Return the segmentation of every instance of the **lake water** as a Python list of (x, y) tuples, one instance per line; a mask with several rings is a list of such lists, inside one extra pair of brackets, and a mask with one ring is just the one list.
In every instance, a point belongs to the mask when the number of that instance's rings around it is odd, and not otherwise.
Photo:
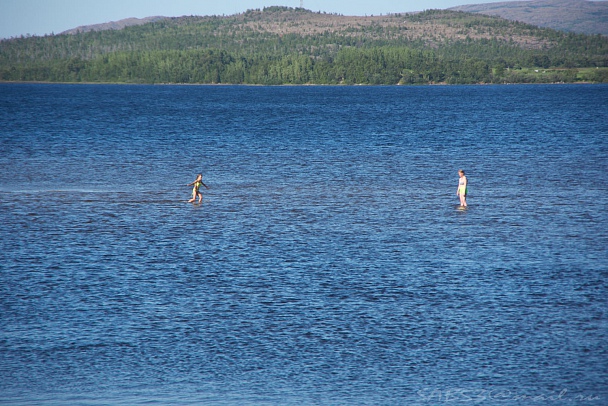
[[(23, 405), (105, 404), (302, 405), (576, 404), (608, 405), (608, 85), (516, 86), (332, 87), (144, 86), (3, 84), (0, 92), (0, 404)], [(465, 169), (469, 182), (468, 209), (460, 209), (456, 193), (459, 168)], [(188, 203), (194, 178), (200, 171), (207, 186), (202, 205)]]

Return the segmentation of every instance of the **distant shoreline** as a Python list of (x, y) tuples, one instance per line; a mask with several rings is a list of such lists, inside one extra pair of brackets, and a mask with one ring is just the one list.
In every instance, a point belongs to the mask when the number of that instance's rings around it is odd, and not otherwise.
[(55, 84), (68, 85), (121, 85), (144, 86), (201, 86), (220, 87), (224, 86), (255, 87), (394, 87), (415, 87), (438, 86), (501, 86), (524, 85), (595, 85), (607, 84), (602, 82), (591, 82), (587, 81), (567, 82), (537, 83), (520, 83), (516, 82), (510, 83), (476, 83), (460, 84), (438, 83), (416, 84), (279, 84), (275, 85), (263, 84), (242, 84), (220, 83), (140, 83), (118, 82), (58, 82), (36, 81), (6, 81), (0, 80), (0, 84), (42, 84), (51, 85)]

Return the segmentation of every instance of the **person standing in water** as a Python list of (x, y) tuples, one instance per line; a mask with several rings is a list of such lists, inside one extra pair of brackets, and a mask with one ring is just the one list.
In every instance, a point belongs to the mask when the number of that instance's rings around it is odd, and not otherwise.
[(457, 192), (456, 194), (458, 195), (460, 199), (460, 203), (462, 207), (466, 207), (467, 205), (466, 201), (467, 189), (468, 182), (466, 177), (465, 174), (464, 170), (461, 169), (458, 171), (459, 175), (459, 182)]
[(205, 186), (206, 190), (210, 188), (202, 182), (202, 174), (198, 174), (196, 180), (186, 186), (193, 186), (192, 194), (192, 198), (187, 202), (194, 202), (198, 196), (198, 203), (202, 203), (202, 194), (199, 190), (201, 185)]

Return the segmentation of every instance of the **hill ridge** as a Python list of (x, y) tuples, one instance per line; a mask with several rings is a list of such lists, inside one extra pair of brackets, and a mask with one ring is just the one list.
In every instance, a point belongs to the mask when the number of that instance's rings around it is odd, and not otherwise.
[(168, 18), (163, 16), (149, 16), (151, 17), (139, 18), (127, 18), (115, 21), (88, 25), (84, 25), (61, 32), (59, 35), (68, 34), (75, 34), (93, 31), (114, 30), (119, 30), (127, 27), (145, 24), (147, 23), (159, 21)]
[[(608, 36), (608, 1), (570, 0), (524, 0), (517, 1), (463, 5), (445, 9), (457, 11), (495, 16), (514, 21), (518, 21), (536, 26), (570, 32), (589, 34), (599, 34)], [(119, 30), (127, 27), (144, 24), (170, 18), (181, 18), (179, 17), (152, 16), (143, 18), (129, 18), (97, 24), (85, 25), (64, 31), (59, 34), (75, 34), (84, 32), (110, 30)], [(421, 11), (394, 13), (395, 14), (415, 14)], [(368, 18), (368, 16), (345, 16), (355, 18)], [(254, 10), (249, 10), (234, 15), (245, 14)], [(279, 8), (283, 6), (271, 6), (266, 9)], [(383, 16), (369, 16), (369, 18), (377, 18)], [(322, 13), (326, 15), (337, 15), (330, 13)], [(200, 16), (204, 17), (217, 17), (215, 16)]]
[(502, 2), (465, 5), (448, 8), (450, 10), (491, 15), (514, 21), (519, 21), (541, 27), (550, 28), (563, 31), (590, 34), (599, 34), (608, 36), (608, 2), (604, 1), (572, 0), (529, 0), (525, 1)]
[(428, 10), (423, 12), (361, 17), (354, 17), (317, 12), (296, 8), (273, 6), (229, 16), (183, 17), (167, 18), (121, 29), (13, 39), (0, 41), (0, 81), (54, 81), (77, 82), (288, 84), (375, 84), (576, 82), (581, 81), (608, 82), (606, 69), (589, 69), (608, 67), (608, 38), (563, 32), (490, 16), (450, 10)]

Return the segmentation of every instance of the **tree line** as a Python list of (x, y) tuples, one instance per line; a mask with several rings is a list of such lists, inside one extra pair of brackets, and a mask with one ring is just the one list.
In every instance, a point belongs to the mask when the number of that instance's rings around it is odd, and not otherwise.
[[(463, 30), (474, 28), (476, 32), (493, 29), (496, 35), (483, 38), (467, 37), (463, 39), (448, 38), (395, 36), (396, 27), (385, 27), (380, 24), (334, 32), (326, 31), (317, 34), (273, 33), (254, 28), (262, 13), (248, 13), (237, 17), (186, 17), (161, 21), (121, 30), (38, 37), (26, 37), (0, 41), (0, 81), (161, 83), (292, 84), (413, 84), (446, 83), (450, 84), (495, 83), (574, 82), (581, 80), (608, 83), (608, 39), (602, 36), (563, 33), (494, 18), (474, 16), (464, 13), (447, 13), (430, 11), (406, 17), (411, 21), (426, 21), (431, 28), (439, 21), (445, 24), (457, 24)], [(523, 35), (545, 45), (527, 47), (505, 38), (505, 33)], [(581, 68), (597, 68), (582, 75)], [(278, 8), (273, 12), (285, 14), (285, 8)]]

